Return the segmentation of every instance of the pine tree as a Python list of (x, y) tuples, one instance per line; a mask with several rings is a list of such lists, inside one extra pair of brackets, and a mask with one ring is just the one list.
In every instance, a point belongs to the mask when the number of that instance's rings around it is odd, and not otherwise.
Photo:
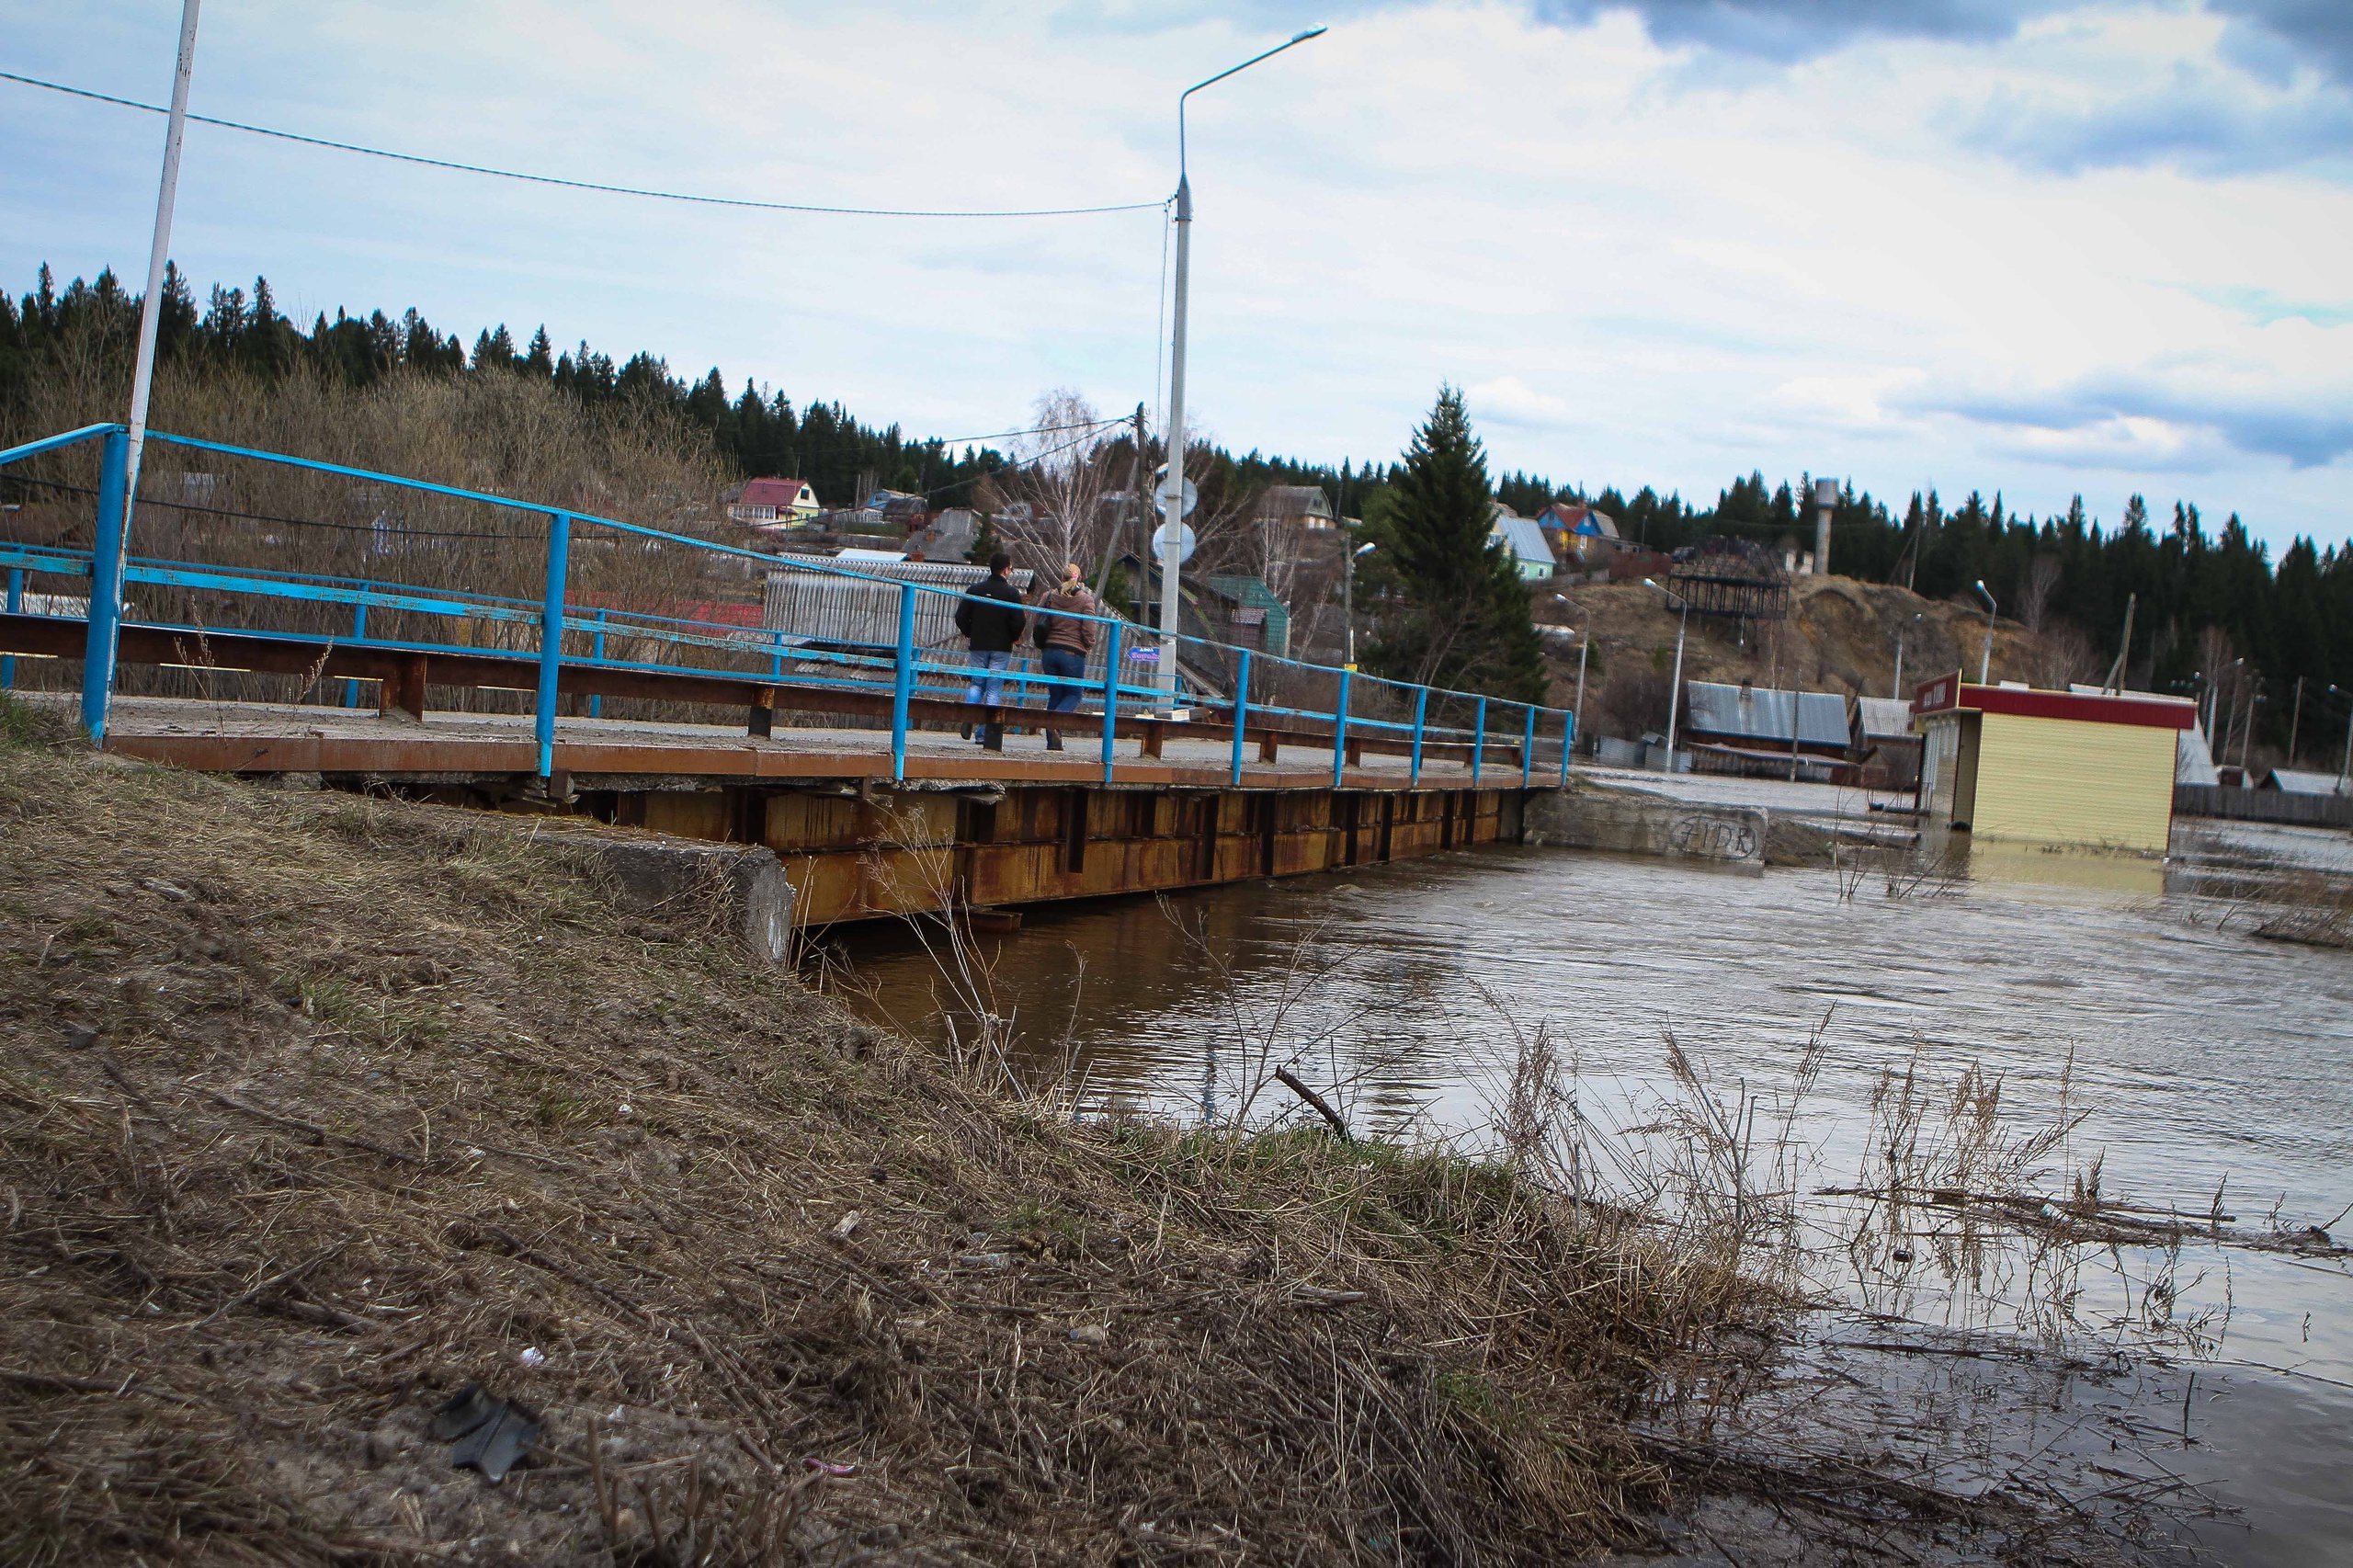
[(1417, 430), (1392, 483), (1380, 529), (1384, 572), (1399, 589), (1402, 608), (1369, 656), (1375, 672), (1397, 678), (1524, 701), (1541, 701), (1547, 681), (1541, 644), (1532, 625), (1528, 589), (1509, 555), (1490, 543), (1495, 503), (1482, 445), (1472, 434), (1460, 390), (1445, 385), (1428, 419)]

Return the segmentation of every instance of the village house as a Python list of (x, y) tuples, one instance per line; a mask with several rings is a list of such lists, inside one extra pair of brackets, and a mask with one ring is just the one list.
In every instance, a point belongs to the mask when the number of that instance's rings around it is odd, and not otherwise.
[(824, 509), (810, 483), (796, 478), (758, 478), (732, 488), (723, 497), (726, 514), (732, 521), (751, 526), (803, 522), (817, 517)]

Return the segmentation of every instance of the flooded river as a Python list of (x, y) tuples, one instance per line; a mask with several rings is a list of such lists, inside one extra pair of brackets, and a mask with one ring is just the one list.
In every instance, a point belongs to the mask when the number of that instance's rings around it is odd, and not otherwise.
[[(2082, 1118), (2040, 1168), (2097, 1172), (2102, 1193), (2161, 1212), (2234, 1215), (2241, 1232), (2330, 1227), (2353, 1202), (2353, 953), (2256, 939), (2245, 899), (2279, 880), (2353, 880), (2343, 835), (2243, 827), (2183, 836), (2170, 867), (2013, 859), (1953, 881), (1779, 869), (1759, 879), (1559, 849), (1505, 848), (1199, 894), (1031, 910), (1018, 933), (993, 939), (990, 1010), (1011, 1018), (1031, 1073), (1066, 1057), (1083, 1074), (1089, 1100), (1190, 1117), (1232, 1115), (1271, 1064), (1292, 1062), (1365, 1132), (1482, 1137), (1525, 1040), (1540, 1026), (1573, 1062), (1578, 1100), (1604, 1128), (1631, 1125), (1668, 1095), (1665, 1038), (1670, 1030), (1725, 1105), (1784, 1104), (1815, 1040), (1820, 1072), (1795, 1105), (1808, 1191), (1857, 1185), (1872, 1142), (1874, 1092), (1907, 1066), (1938, 1095), (1972, 1065), (2001, 1079), (2000, 1116), (2022, 1129)], [(2200, 1377), (2178, 1392), (2179, 1451), (2145, 1459), (2240, 1513), (2198, 1535), (2223, 1561), (2252, 1564), (2353, 1562), (2353, 1276), (2337, 1261), (2196, 1244), (2078, 1250), (2065, 1284), (2071, 1331), (2142, 1346)], [(2049, 1285), (2030, 1262), (1997, 1260), (1990, 1270), (1854, 1244), (1852, 1200), (1814, 1199), (1813, 1284), (1853, 1307), (1964, 1329), (2050, 1328), (2028, 1297)], [(953, 1005), (935, 963), (902, 929), (853, 936), (845, 949), (859, 1004), (915, 1035), (938, 1037)], [(1278, 1087), (1253, 1112), (1293, 1109)]]

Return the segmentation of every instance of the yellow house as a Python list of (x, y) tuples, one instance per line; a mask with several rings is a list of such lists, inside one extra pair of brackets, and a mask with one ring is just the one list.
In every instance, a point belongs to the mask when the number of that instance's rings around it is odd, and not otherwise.
[(2016, 685), (1984, 686), (1965, 683), (1957, 673), (1918, 687), (1913, 708), (1915, 729), (1923, 738), (1919, 802), (1925, 828), (1970, 835), (1972, 839), (2105, 848), (2163, 855), (2169, 840), (2178, 733), (2196, 722), (2193, 700), (2140, 693), (2115, 695), (2037, 690)]

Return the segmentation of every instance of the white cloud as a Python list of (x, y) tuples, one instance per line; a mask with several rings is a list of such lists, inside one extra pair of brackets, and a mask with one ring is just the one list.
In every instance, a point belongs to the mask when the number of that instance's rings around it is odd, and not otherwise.
[[(1894, 496), (1933, 481), (2050, 511), (2078, 491), (2109, 516), (2135, 489), (2244, 513), (2260, 531), (2340, 539), (2353, 322), (2340, 307), (2353, 190), (2325, 167), (2263, 158), (2035, 156), (2043, 130), (2162, 108), (2177, 79), (2236, 113), (2342, 103), (2333, 77), (2248, 70), (2225, 46), (2256, 24), (2177, 3), (1948, 6), (1917, 26), (1753, 27), (1750, 53), (1799, 63), (1699, 73), (1688, 7), (1657, 0), (1665, 44), (1626, 6), (1583, 6), (1563, 25), (1506, 4), (1344, 5), (1330, 34), (1193, 98), (1192, 409), (1233, 445), (1333, 460), (1393, 457), (1443, 380), (1465, 385), (1496, 466), (1709, 497), (1735, 472), (1837, 472)], [(1108, 13), (911, 6), (807, 9), (737, 0), (663, 8), (443, 0), (407, 8), (279, 1), (208, 14), (195, 95), (199, 110), (430, 153), (627, 184), (866, 206), (1052, 205), (1156, 199), (1173, 186), (1176, 90), (1288, 35), (1290, 15), (1204, 16), (1140, 0)], [(267, 274), (292, 310), (418, 306), (446, 332), (500, 322), (722, 372), (941, 434), (1013, 427), (1041, 387), (1075, 384), (1105, 408), (1154, 402), (1164, 233), (1154, 213), (999, 224), (748, 214), (527, 187), (199, 131), (191, 139), (176, 254), (199, 281)], [(0, 85), (0, 277), (21, 289), (43, 258), (68, 275), (142, 261), (157, 136), (151, 119)], [(121, 0), (75, 9), (0, 0), (17, 68), (155, 101), (168, 86), (171, 16)]]
[(1518, 376), (1506, 375), (1465, 389), (1466, 404), (1473, 420), (1538, 429), (1556, 430), (1572, 422), (1574, 411), (1563, 398), (1536, 391)]

